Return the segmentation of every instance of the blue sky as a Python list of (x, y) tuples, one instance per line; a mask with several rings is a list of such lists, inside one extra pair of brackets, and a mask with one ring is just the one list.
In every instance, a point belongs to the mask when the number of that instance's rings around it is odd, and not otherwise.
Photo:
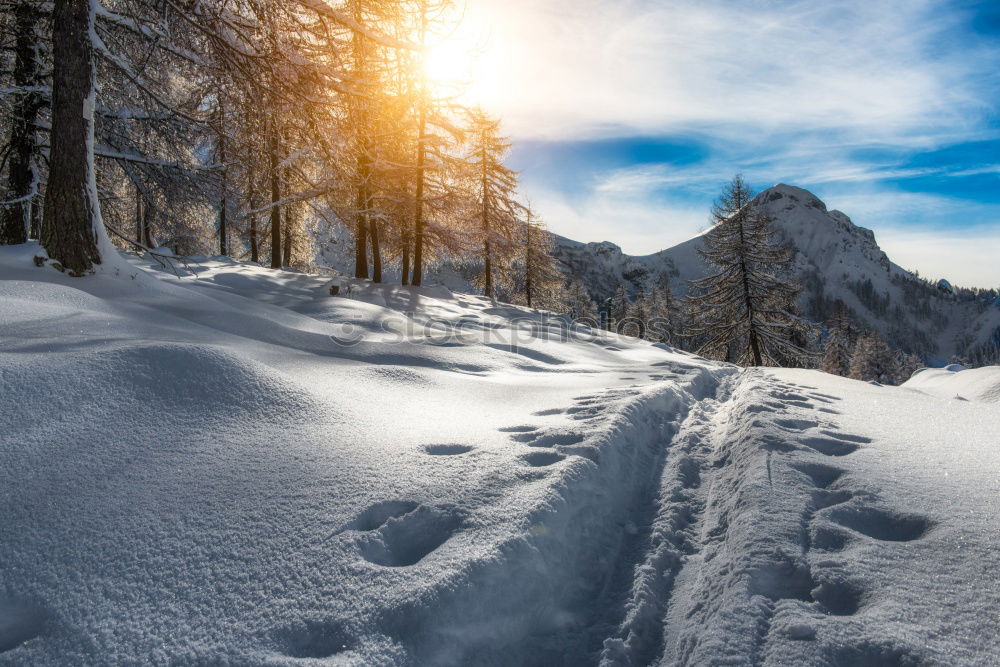
[(490, 95), (483, 103), (501, 117), (514, 142), (510, 165), (521, 172), (522, 188), (553, 231), (583, 241), (612, 240), (633, 254), (650, 253), (683, 240), (705, 228), (709, 205), (723, 183), (739, 170), (759, 189), (782, 181), (808, 189), (874, 232), (894, 261), (932, 277), (947, 277), (960, 284), (1000, 287), (1000, 1), (949, 0), (469, 0), (470, 9), (488, 29)]

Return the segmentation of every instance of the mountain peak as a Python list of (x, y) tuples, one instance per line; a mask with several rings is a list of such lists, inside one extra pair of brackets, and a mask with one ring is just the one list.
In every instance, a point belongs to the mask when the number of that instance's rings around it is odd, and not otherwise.
[(802, 188), (782, 183), (776, 185), (763, 191), (754, 200), (759, 204), (787, 199), (789, 203), (789, 209), (798, 203), (826, 212), (827, 208), (824, 202), (811, 192)]

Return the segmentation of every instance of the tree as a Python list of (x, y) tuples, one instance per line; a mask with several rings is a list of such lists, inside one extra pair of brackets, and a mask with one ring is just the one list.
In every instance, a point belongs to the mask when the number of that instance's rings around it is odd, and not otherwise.
[(565, 294), (565, 305), (571, 318), (579, 322), (583, 322), (596, 327), (599, 323), (599, 314), (596, 304), (582, 282), (577, 277), (570, 281)]
[(901, 353), (897, 361), (897, 379), (900, 384), (907, 381), (917, 370), (925, 367), (924, 363), (920, 356), (914, 353), (904, 354)]
[(824, 353), (821, 363), (821, 370), (828, 373), (845, 377), (849, 375), (852, 356), (856, 343), (857, 335), (845, 304), (838, 298), (834, 304), (824, 348)]
[(619, 283), (611, 297), (607, 300), (606, 325), (607, 330), (612, 331), (618, 331), (618, 323), (622, 322), (627, 317), (630, 300), (629, 301), (627, 289), (624, 284)]
[(649, 294), (647, 308), (648, 318), (648, 324), (646, 328), (646, 338), (652, 342), (676, 345), (680, 326), (680, 314), (678, 306), (668, 281), (664, 280), (663, 284), (652, 289)]
[(692, 331), (707, 338), (699, 350), (699, 354), (732, 360), (744, 365), (786, 365), (797, 363), (811, 354), (795, 343), (795, 334), (808, 327), (794, 312), (798, 288), (785, 279), (791, 260), (789, 251), (772, 240), (767, 217), (755, 209), (752, 202), (752, 193), (741, 176), (736, 175), (711, 210), (715, 225), (704, 236), (704, 246), (697, 251), (715, 271), (710, 276), (691, 282), (693, 316)]
[(10, 159), (6, 200), (0, 209), (0, 245), (24, 243), (27, 239), (36, 199), (39, 193), (36, 132), (37, 117), (42, 107), (42, 98), (38, 89), (41, 77), (39, 25), (41, 21), (41, 9), (35, 1), (19, 0), (14, 9), (14, 31), (15, 35), (13, 81), (14, 102), (10, 124), (10, 138), (7, 149)]
[(561, 305), (553, 296), (562, 289), (563, 277), (558, 269), (555, 258), (551, 255), (552, 237), (541, 222), (535, 219), (530, 203), (525, 209), (526, 219), (523, 224), (522, 243), (520, 250), (523, 273), (523, 293), (528, 307), (545, 307), (551, 309), (557, 308)]
[(509, 264), (515, 254), (515, 234), (519, 224), (520, 205), (516, 201), (517, 173), (503, 165), (503, 160), (510, 146), (509, 140), (499, 135), (499, 121), (491, 118), (479, 109), (470, 113), (470, 146), (468, 160), (469, 177), (473, 184), (471, 222), (476, 245), (480, 248), (482, 267), (478, 282), (487, 297), (494, 298), (498, 279), (508, 281), (510, 277)]
[(70, 271), (71, 275), (81, 275), (103, 260), (98, 246), (105, 233), (101, 220), (93, 156), (95, 75), (93, 46), (91, 40), (94, 21), (94, 8), (91, 0), (63, 0), (55, 3), (53, 11), (53, 51), (54, 61), (50, 166), (41, 233), (41, 241), (49, 256)]
[(413, 192), (412, 225), (402, 234), (403, 284), (411, 280), (408, 274), (412, 236), (412, 284), (418, 287), (422, 283), (425, 258), (434, 238), (428, 234), (425, 215), (428, 205), (434, 201), (441, 203), (450, 199), (448, 184), (442, 176), (456, 164), (446, 152), (456, 142), (462, 142), (462, 135), (449, 120), (445, 110), (449, 105), (434, 94), (428, 83), (423, 60), (428, 50), (428, 39), (432, 33), (446, 34), (448, 28), (442, 23), (456, 3), (452, 0), (416, 0), (416, 43), (420, 50), (420, 57), (406, 61), (411, 65), (411, 94), (413, 98), (412, 119), (415, 131), (415, 167), (413, 171)]
[(859, 380), (868, 381), (876, 381), (883, 384), (896, 384), (898, 380), (899, 364), (897, 356), (889, 347), (881, 335), (874, 331), (861, 336), (857, 341), (850, 366), (849, 377)]

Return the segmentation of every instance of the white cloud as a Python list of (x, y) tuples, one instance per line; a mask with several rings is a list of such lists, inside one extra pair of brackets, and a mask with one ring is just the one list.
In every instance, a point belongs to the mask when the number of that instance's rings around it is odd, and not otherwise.
[(995, 288), (1000, 287), (1000, 262), (997, 257), (1000, 246), (1000, 225), (969, 229), (926, 230), (896, 227), (887, 227), (876, 232), (879, 243), (893, 261), (907, 269), (920, 271), (921, 275), (934, 279), (944, 277), (954, 284), (961, 286)]
[(794, 128), (827, 128), (885, 142), (921, 140), (930, 125), (934, 134), (960, 131), (976, 123), (990, 105), (978, 98), (971, 82), (996, 61), (971, 42), (955, 49), (943, 48), (950, 21), (935, 0), (889, 3), (849, 0), (758, 2), (752, 3), (717, 0), (676, 0), (666, 3), (649, 0), (470, 0), (470, 30), (478, 25), (489, 32), (482, 76), (493, 90), (483, 102), (506, 120), (508, 130), (518, 137), (573, 138), (620, 133), (665, 132), (711, 125), (713, 132), (727, 123), (744, 136), (748, 125), (764, 132)]
[(805, 187), (873, 231), (896, 263), (963, 284), (992, 286), (1000, 282), (994, 248), (1000, 247), (1000, 227), (995, 206), (898, 191), (892, 181), (929, 175), (956, 176), (995, 172), (996, 166), (901, 168), (910, 155), (958, 142), (996, 138), (986, 124), (996, 114), (998, 43), (978, 40), (956, 28), (968, 17), (936, 0), (893, 1), (831, 0), (468, 0), (469, 30), (488, 34), (477, 95), (485, 107), (502, 118), (507, 132), (517, 139), (567, 140), (664, 135), (692, 137), (708, 149), (696, 165), (645, 164), (611, 171), (592, 164), (566, 166), (582, 174), (579, 184), (557, 193), (541, 175), (523, 172), (524, 189), (555, 232), (583, 241), (612, 240), (632, 254), (647, 254), (689, 238), (705, 227), (709, 204), (724, 181), (739, 170), (761, 188), (782, 181)]
[(551, 232), (582, 242), (611, 241), (619, 246), (628, 254), (644, 255), (675, 245), (696, 235), (707, 227), (708, 213), (705, 207), (680, 201), (662, 201), (655, 203), (640, 198), (620, 197), (614, 194), (599, 193), (570, 199), (562, 193), (542, 188), (526, 188), (537, 210), (541, 211)]

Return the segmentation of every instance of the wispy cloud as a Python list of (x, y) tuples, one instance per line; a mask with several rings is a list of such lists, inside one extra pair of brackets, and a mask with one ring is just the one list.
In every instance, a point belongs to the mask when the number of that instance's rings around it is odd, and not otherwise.
[[(696, 159), (602, 163), (599, 154), (523, 168), (523, 186), (556, 232), (585, 241), (612, 240), (633, 254), (649, 253), (694, 235), (705, 226), (709, 204), (724, 181), (739, 170), (761, 188), (783, 181), (805, 187), (874, 231), (891, 256), (904, 266), (974, 284), (996, 285), (996, 260), (978, 249), (961, 258), (960, 240), (1000, 245), (1000, 208), (995, 195), (957, 197), (957, 183), (997, 191), (986, 179), (1000, 173), (1000, 160), (991, 146), (974, 155), (937, 155), (941, 150), (1000, 138), (1000, 39), (970, 29), (974, 3), (927, 0), (888, 3), (865, 0), (540, 0), (469, 0), (470, 16), (488, 29), (487, 70), (490, 92), (483, 104), (502, 117), (515, 142), (529, 140), (534, 150), (574, 142), (649, 137), (699, 147)], [(920, 242), (953, 252), (919, 251)]]
[(741, 135), (748, 124), (767, 132), (792, 128), (824, 128), (882, 140), (919, 140), (930, 125), (935, 132), (961, 131), (990, 108), (991, 100), (980, 96), (976, 82), (991, 74), (997, 46), (968, 40), (959, 45), (952, 31), (962, 15), (942, 10), (940, 0), (910, 0), (904, 3), (863, 2), (856, 0), (741, 2), (718, 0), (515, 0), (471, 0), (470, 7), (489, 26), (490, 76), (496, 81), (492, 105), (516, 136), (579, 137), (620, 133), (671, 132), (686, 128), (731, 126)]

